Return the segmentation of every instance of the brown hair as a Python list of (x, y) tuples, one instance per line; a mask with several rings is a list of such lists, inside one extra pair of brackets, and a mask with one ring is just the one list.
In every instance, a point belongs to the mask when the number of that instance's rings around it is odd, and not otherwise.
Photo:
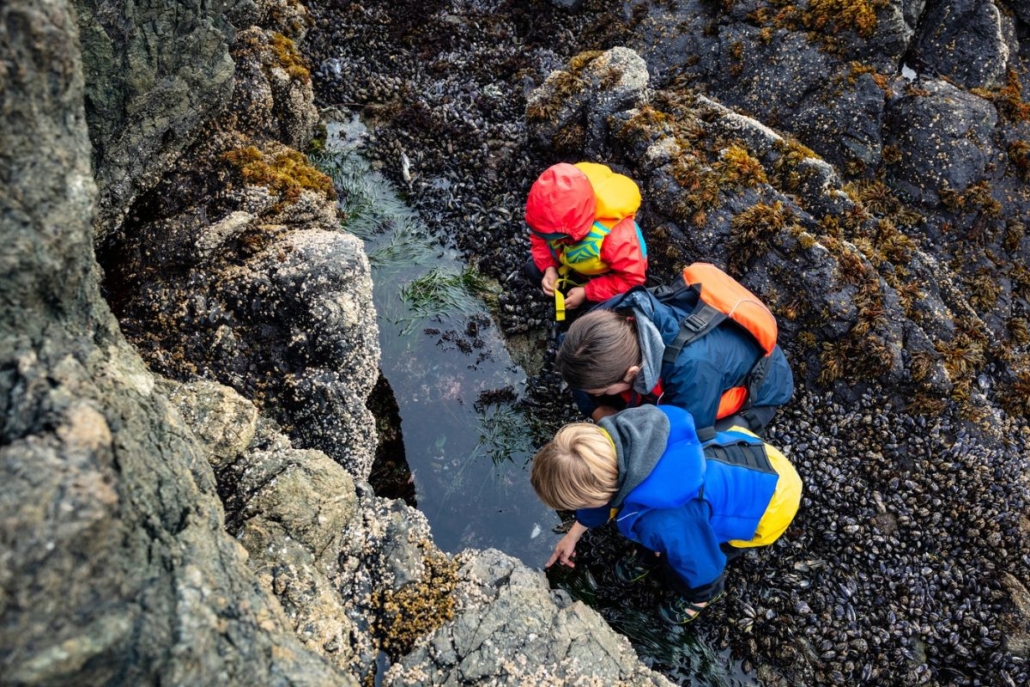
[(555, 367), (566, 383), (575, 389), (600, 389), (623, 381), (628, 369), (633, 366), (639, 366), (642, 360), (635, 324), (631, 318), (609, 310), (595, 310), (580, 317), (571, 325), (556, 356)]
[(589, 423), (571, 423), (559, 430), (552, 441), (546, 445), (534, 456), (531, 474), (531, 483), (538, 496), (546, 505), (557, 510), (572, 510), (596, 506), (609, 502), (618, 489), (618, 471), (616, 451), (610, 439), (601, 428)]

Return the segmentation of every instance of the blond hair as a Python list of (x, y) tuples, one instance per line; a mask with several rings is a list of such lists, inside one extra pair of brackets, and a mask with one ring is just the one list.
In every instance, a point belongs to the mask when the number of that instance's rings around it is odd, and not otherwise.
[(534, 456), (531, 474), (531, 483), (538, 496), (546, 505), (557, 510), (571, 510), (597, 506), (608, 503), (615, 494), (618, 487), (618, 471), (616, 451), (610, 439), (601, 428), (589, 423), (571, 423), (559, 430), (552, 441), (546, 445)]
[(555, 360), (555, 368), (570, 387), (577, 389), (601, 389), (623, 381), (630, 367), (641, 365), (642, 358), (634, 322), (630, 318), (609, 310), (595, 310), (580, 317), (571, 325), (563, 340)]

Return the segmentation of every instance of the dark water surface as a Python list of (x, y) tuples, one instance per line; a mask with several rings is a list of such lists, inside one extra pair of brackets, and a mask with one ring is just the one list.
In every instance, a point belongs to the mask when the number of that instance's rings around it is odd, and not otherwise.
[(529, 483), (529, 461), (534, 451), (529, 418), (522, 403), (527, 375), (512, 360), (486, 304), (500, 289), (466, 268), (459, 253), (433, 238), (415, 213), (404, 204), (399, 191), (357, 154), (355, 144), (360, 141), (361, 124), (330, 126), (332, 148), (340, 138), (343, 150), (323, 157), (317, 162), (337, 182), (343, 228), (363, 238), (372, 266), (373, 298), (378, 314), (382, 374), (389, 383), (397, 403), (405, 457), (412, 476), (416, 505), (427, 515), (438, 547), (453, 554), (467, 547), (496, 548), (517, 557), (530, 566), (541, 566), (553, 548), (559, 518), (538, 500)]

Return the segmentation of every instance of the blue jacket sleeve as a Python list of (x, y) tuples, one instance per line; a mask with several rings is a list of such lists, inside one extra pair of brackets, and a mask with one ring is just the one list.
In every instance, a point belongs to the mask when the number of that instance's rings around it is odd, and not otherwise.
[(576, 520), (582, 525), (588, 528), (600, 527), (609, 521), (611, 508), (607, 506), (597, 508), (579, 509), (576, 512)]
[[(641, 516), (635, 524), (634, 530), (642, 545), (667, 557), (667, 562), (672, 569), (683, 581), (687, 587), (694, 588), (710, 585), (721, 577), (725, 568), (726, 560), (717, 537), (709, 522), (710, 506), (702, 499), (694, 499), (680, 508), (653, 510)], [(708, 599), (691, 599), (699, 602)]]

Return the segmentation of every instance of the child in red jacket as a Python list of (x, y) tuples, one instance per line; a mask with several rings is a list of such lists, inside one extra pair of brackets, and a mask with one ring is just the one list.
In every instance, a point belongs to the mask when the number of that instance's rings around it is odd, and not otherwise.
[[(546, 169), (532, 186), (527, 201), (525, 218), (531, 230), (531, 259), (526, 266), (527, 276), (539, 282), (545, 295), (554, 296), (566, 284), (576, 284), (565, 293), (564, 308), (575, 309), (587, 301), (602, 302), (645, 282), (647, 263), (646, 244), (634, 217), (642, 199), (637, 185), (628, 177), (613, 172), (605, 165), (582, 162), (575, 165), (560, 163)], [(557, 297), (561, 319), (561, 299)]]

